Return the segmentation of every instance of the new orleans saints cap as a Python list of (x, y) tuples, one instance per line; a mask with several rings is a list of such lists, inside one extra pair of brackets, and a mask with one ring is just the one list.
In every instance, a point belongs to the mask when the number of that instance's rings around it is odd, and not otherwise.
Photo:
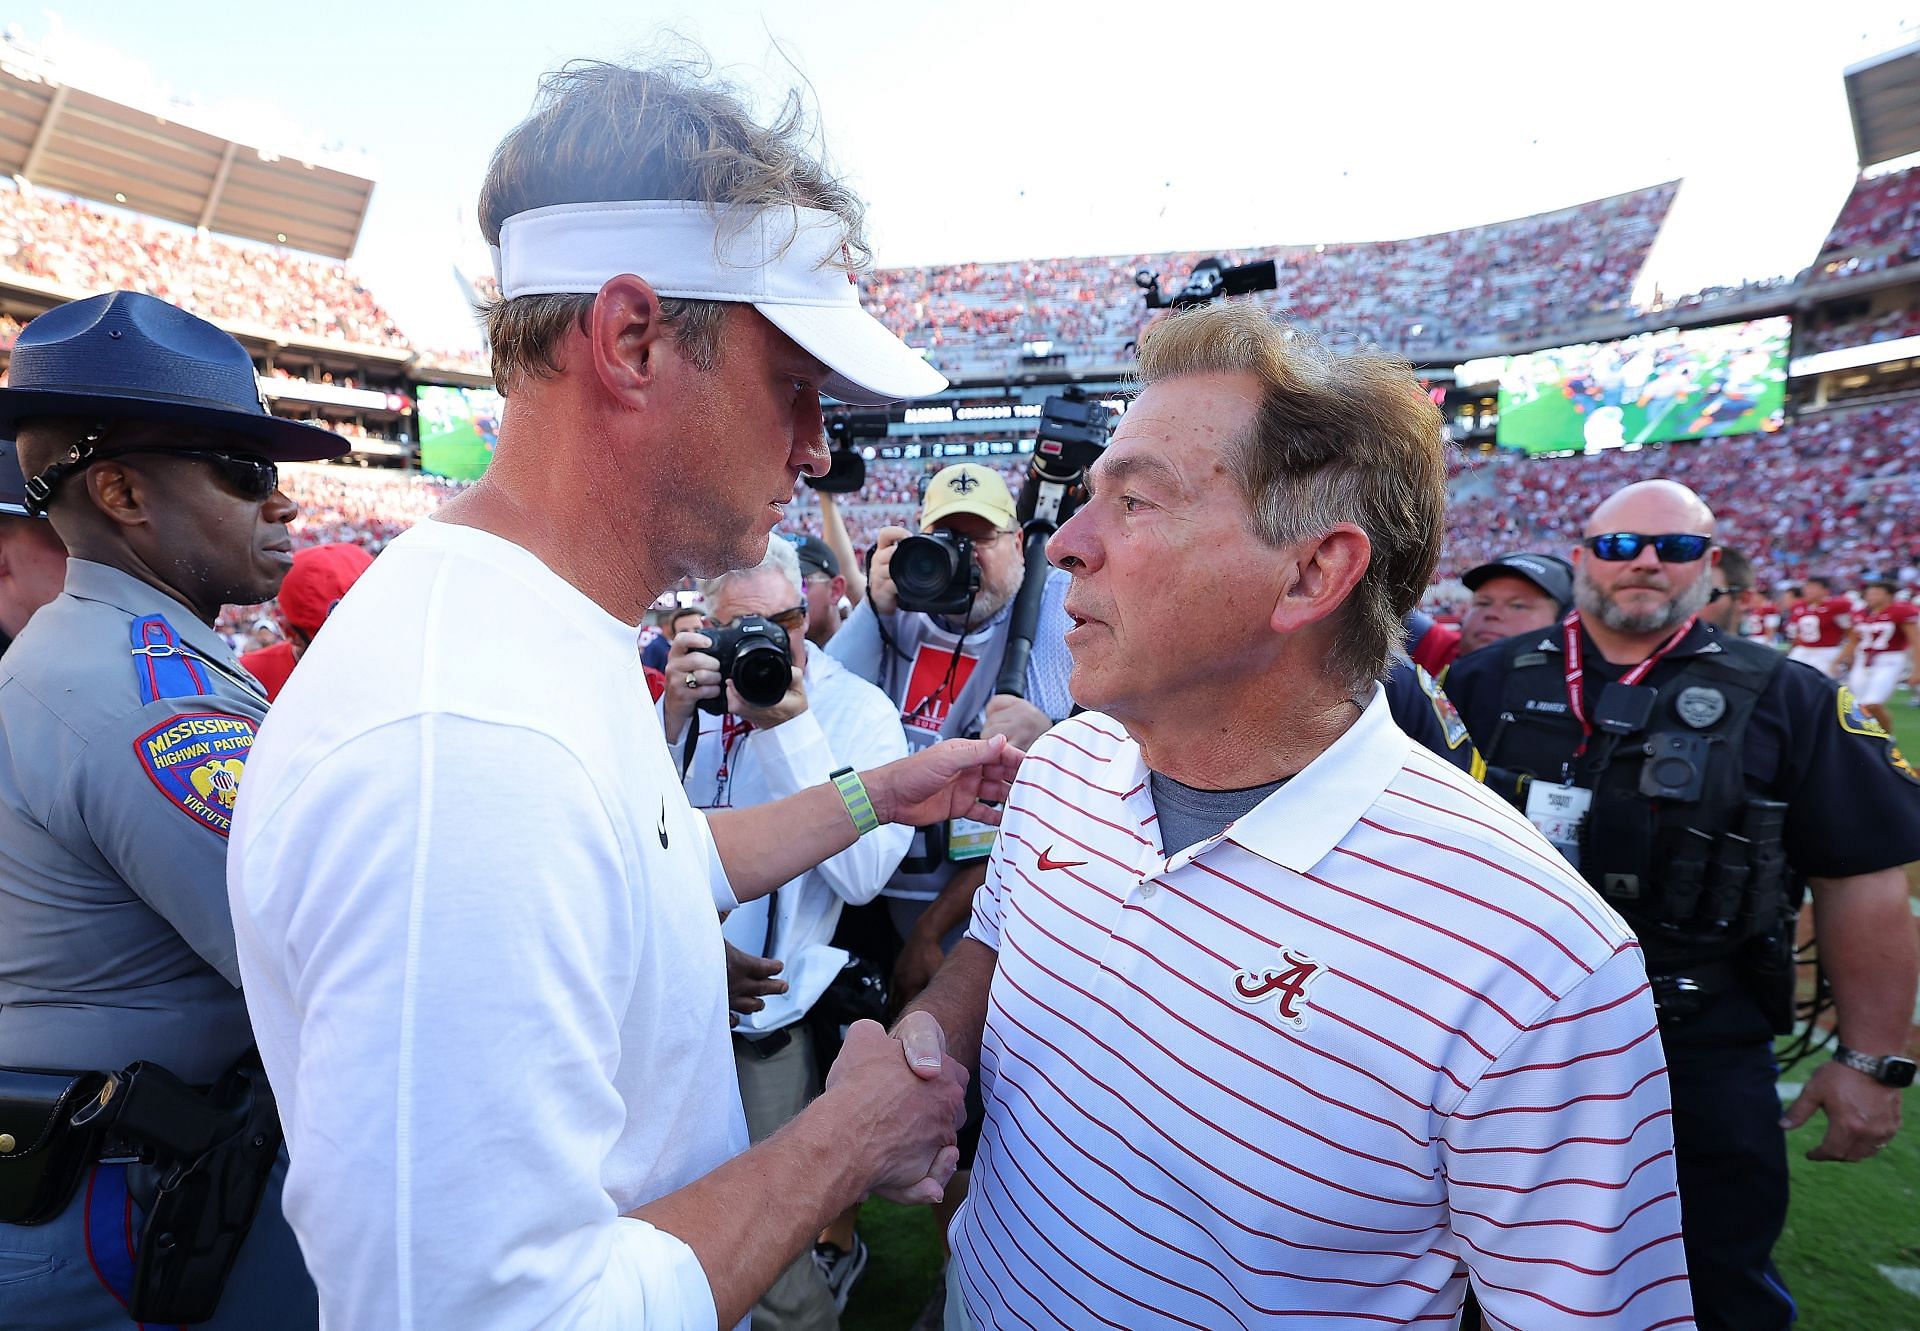
[(1004, 479), (993, 469), (977, 463), (960, 463), (943, 468), (929, 482), (923, 501), (920, 522), (922, 532), (931, 531), (938, 522), (961, 513), (978, 515), (1004, 531), (1017, 525), (1014, 501)]

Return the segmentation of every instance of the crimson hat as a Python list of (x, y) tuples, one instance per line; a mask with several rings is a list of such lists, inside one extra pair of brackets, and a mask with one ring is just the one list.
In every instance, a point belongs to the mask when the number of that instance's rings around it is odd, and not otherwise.
[(363, 547), (349, 543), (331, 543), (311, 547), (297, 551), (278, 595), (279, 610), (289, 625), (311, 635), (317, 632), (334, 607), (372, 563), (372, 558)]

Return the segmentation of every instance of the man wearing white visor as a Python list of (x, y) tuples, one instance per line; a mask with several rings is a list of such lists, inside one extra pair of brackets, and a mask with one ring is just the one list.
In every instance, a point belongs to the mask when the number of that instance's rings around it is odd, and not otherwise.
[(939, 1055), (913, 1065), (875, 1023), (856, 1024), (819, 1100), (773, 1137), (749, 1150), (731, 1060), (719, 914), (786, 882), (882, 823), (993, 816), (1020, 755), (1001, 741), (952, 743), (764, 805), (702, 817), (687, 804), (643, 679), (635, 628), (656, 596), (685, 575), (713, 575), (757, 561), (800, 475), (826, 469), (819, 395), (870, 403), (936, 391), (944, 380), (861, 310), (850, 271), (864, 252), (859, 203), (809, 157), (793, 117), (758, 126), (734, 95), (679, 67), (639, 71), (594, 63), (550, 76), (534, 113), (497, 149), (479, 204), (503, 287), (486, 320), (505, 408), (492, 466), (478, 485), (394, 542), (334, 612), (259, 736), (236, 814), (228, 879), (251, 1018), (281, 1102), (293, 1163), (285, 1202), (332, 1327), (733, 1327), (830, 1217), (869, 1192), (930, 1202), (951, 1174), (965, 1074)]

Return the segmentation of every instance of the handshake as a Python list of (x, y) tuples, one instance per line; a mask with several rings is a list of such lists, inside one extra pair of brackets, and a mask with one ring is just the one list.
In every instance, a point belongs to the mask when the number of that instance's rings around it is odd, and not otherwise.
[(875, 1021), (854, 1022), (826, 1079), (825, 1090), (789, 1127), (818, 1126), (838, 1147), (836, 1154), (858, 1176), (861, 1195), (874, 1194), (902, 1204), (937, 1204), (958, 1165), (957, 1135), (966, 1118), (965, 1094), (969, 1079), (967, 1068), (947, 1054), (942, 1029), (931, 1014), (920, 1010), (904, 1015), (891, 1036)]

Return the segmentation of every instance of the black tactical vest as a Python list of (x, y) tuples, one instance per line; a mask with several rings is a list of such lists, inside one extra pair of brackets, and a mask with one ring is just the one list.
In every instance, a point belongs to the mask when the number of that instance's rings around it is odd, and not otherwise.
[(1576, 785), (1595, 791), (1579, 844), (1580, 872), (1640, 935), (1650, 974), (1661, 975), (1737, 958), (1748, 941), (1778, 934), (1787, 904), (1787, 873), (1781, 839), (1784, 805), (1748, 797), (1742, 758), (1742, 739), (1756, 704), (1783, 658), (1769, 648), (1729, 638), (1714, 638), (1706, 652), (1661, 663), (1643, 683), (1657, 690), (1644, 726), (1624, 736), (1596, 731), (1580, 759), (1581, 725), (1569, 708), (1564, 655), (1530, 636), (1510, 657), (1498, 721), (1486, 753), (1490, 780), (1525, 806), (1525, 791), (1516, 792), (1516, 776), (1558, 784), (1566, 773)]

